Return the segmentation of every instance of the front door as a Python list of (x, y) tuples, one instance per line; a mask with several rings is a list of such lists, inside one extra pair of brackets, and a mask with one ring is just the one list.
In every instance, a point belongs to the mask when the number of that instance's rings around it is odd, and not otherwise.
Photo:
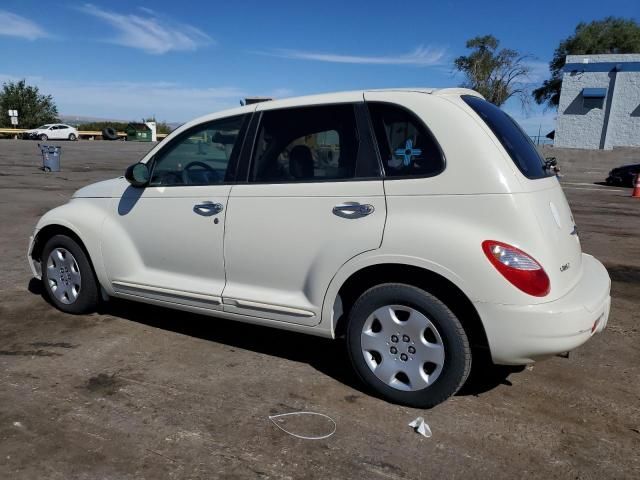
[(116, 293), (126, 296), (145, 297), (172, 303), (210, 309), (221, 309), (221, 296), (225, 283), (223, 240), (228, 200), (246, 116), (236, 116), (198, 125), (183, 133), (158, 152), (150, 162), (151, 175), (149, 185), (143, 189), (128, 187), (119, 199), (114, 199), (111, 213), (103, 228), (103, 257), (110, 280)]
[(48, 133), (47, 131), (47, 136), (51, 139), (56, 139), (60, 138), (60, 125), (54, 125), (50, 127)]
[(351, 103), (272, 110), (268, 103), (258, 105), (257, 112), (262, 111), (246, 183), (233, 186), (229, 200), (225, 244), (227, 283), (223, 295), (224, 311), (306, 325), (314, 325), (319, 322), (324, 297), (330, 281), (343, 264), (360, 253), (380, 247), (386, 213), (384, 191), (376, 154), (371, 142), (360, 96)]

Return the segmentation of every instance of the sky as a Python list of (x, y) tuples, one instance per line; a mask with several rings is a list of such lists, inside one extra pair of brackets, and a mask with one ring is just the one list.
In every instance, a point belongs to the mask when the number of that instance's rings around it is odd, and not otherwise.
[[(4, 0), (0, 3), (0, 82), (24, 79), (54, 97), (61, 114), (127, 120), (150, 116), (169, 122), (183, 122), (201, 115), (239, 105), (241, 97), (263, 95), (279, 98), (325, 92), (371, 88), (459, 86), (463, 78), (453, 70), (453, 60), (466, 52), (465, 41), (477, 35), (492, 34), (500, 40), (501, 45), (531, 55), (528, 88), (535, 88), (548, 76), (548, 63), (560, 41), (573, 33), (578, 22), (599, 19), (612, 15), (640, 20), (640, 0), (563, 0), (530, 2), (504, 1), (336, 1), (311, 2), (297, 1), (156, 1), (149, 3), (140, 0), (95, 2)], [(511, 99), (504, 107), (532, 135), (554, 129), (555, 111), (532, 104), (523, 110), (520, 100)]]

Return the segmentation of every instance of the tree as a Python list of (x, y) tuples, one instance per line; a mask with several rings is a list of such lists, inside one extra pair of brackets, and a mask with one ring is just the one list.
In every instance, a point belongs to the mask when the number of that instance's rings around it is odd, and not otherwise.
[(496, 105), (500, 106), (513, 96), (519, 96), (522, 101), (526, 103), (527, 95), (525, 80), (530, 72), (530, 68), (525, 61), (531, 56), (522, 54), (515, 50), (505, 48), (498, 50), (500, 41), (491, 35), (474, 37), (466, 42), (466, 48), (473, 50), (469, 55), (456, 58), (454, 62), (455, 68), (467, 77), (461, 86), (475, 90), (482, 94), (487, 100)]
[(555, 50), (553, 57), (549, 64), (551, 78), (544, 81), (542, 86), (533, 91), (533, 97), (538, 104), (546, 104), (551, 107), (558, 107), (562, 80), (562, 70), (565, 64), (566, 55), (580, 55), (618, 53), (640, 53), (640, 25), (634, 20), (612, 17), (608, 17), (602, 20), (585, 23), (581, 22), (576, 26), (574, 34), (563, 40)]
[(38, 87), (27, 85), (24, 79), (17, 82), (4, 82), (0, 94), (0, 126), (8, 128), (12, 127), (7, 112), (10, 109), (18, 110), (19, 116), (19, 128), (34, 128), (46, 123), (58, 122), (58, 110), (51, 95), (46, 95), (40, 94)]

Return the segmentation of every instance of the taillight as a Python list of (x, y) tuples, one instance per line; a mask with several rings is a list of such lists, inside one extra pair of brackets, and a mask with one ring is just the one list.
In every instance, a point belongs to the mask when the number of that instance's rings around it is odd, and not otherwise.
[(550, 283), (549, 278), (540, 264), (530, 256), (521, 250), (513, 246), (500, 242), (492, 240), (487, 240), (482, 243), (483, 251), (495, 268), (511, 283), (519, 289), (530, 295), (540, 297), (546, 296), (550, 290)]

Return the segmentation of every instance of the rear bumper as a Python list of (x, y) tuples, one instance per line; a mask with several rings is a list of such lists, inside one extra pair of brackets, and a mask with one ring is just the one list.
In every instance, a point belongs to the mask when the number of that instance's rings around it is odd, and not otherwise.
[(516, 365), (526, 364), (558, 354), (570, 351), (585, 343), (593, 335), (602, 331), (607, 324), (610, 310), (610, 278), (604, 266), (592, 256), (583, 254), (583, 274), (580, 282), (571, 292), (559, 299), (545, 304), (518, 306), (476, 302), (474, 304), (483, 322), (494, 363)]

